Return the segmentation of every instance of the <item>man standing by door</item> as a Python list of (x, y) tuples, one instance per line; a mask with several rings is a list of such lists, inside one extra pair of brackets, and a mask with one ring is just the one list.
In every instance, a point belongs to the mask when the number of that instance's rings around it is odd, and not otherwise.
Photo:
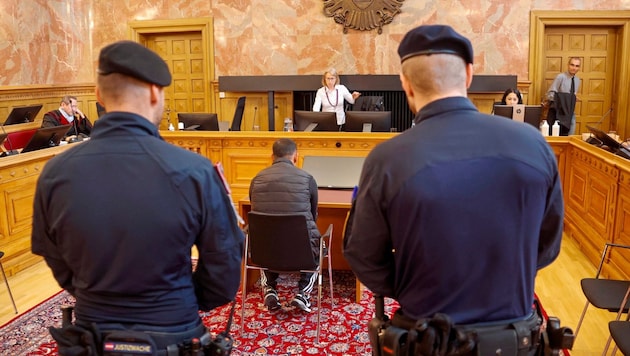
[(546, 98), (550, 103), (549, 113), (547, 117), (550, 127), (557, 119), (560, 123), (560, 136), (572, 135), (575, 133), (576, 121), (575, 112), (576, 96), (580, 83), (580, 79), (576, 75), (581, 66), (581, 58), (577, 57), (570, 57), (568, 64), (568, 70), (557, 75), (547, 92)]

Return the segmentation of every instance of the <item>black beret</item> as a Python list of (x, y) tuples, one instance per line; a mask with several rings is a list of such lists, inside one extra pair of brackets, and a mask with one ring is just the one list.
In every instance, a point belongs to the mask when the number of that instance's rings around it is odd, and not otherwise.
[(409, 58), (420, 55), (443, 54), (452, 54), (463, 58), (466, 63), (473, 63), (473, 51), (472, 46), (469, 40), (456, 32), (450, 26), (442, 25), (424, 25), (413, 29), (406, 34), (400, 44), (398, 49), (398, 53), (401, 59), (401, 63)]
[(130, 76), (148, 83), (155, 84), (164, 87), (170, 85), (172, 78), (168, 67), (164, 60), (155, 52), (133, 41), (121, 41), (110, 44), (102, 49), (99, 56), (98, 74), (107, 75), (113, 73), (118, 73)]

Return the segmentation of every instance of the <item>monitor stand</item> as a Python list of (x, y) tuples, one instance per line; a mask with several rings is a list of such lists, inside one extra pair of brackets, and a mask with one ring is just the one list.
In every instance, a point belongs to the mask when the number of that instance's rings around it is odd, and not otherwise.
[(8, 156), (20, 154), (18, 150), (9, 150), (0, 153), (0, 157), (4, 157)]
[(318, 123), (310, 123), (304, 130), (304, 132), (311, 132), (317, 127)]
[(363, 123), (363, 128), (362, 132), (372, 132), (372, 123)]

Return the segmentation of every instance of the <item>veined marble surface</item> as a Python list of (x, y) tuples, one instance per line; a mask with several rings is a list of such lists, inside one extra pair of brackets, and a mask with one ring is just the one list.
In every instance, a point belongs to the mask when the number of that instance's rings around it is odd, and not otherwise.
[(157, 20), (202, 17), (212, 17), (214, 21), (216, 75), (276, 75), (319, 74), (333, 66), (342, 74), (397, 74), (399, 70), (398, 45), (403, 35), (413, 27), (423, 24), (447, 23), (472, 41), (475, 53), (475, 74), (515, 74), (521, 79), (527, 79), (529, 48), (529, 15), (531, 10), (630, 10), (630, 0), (405, 0), (392, 23), (383, 27), (383, 32), (350, 30), (344, 35), (342, 26), (323, 14), (324, 0), (30, 0), (1, 0), (0, 8), (0, 86), (92, 83), (100, 48), (114, 41), (128, 38), (127, 22), (131, 20)]

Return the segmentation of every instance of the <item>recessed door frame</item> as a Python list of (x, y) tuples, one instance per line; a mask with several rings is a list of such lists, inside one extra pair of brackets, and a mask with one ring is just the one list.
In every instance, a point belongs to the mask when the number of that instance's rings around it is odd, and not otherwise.
[(567, 26), (578, 27), (597, 26), (618, 28), (618, 36), (616, 56), (613, 60), (615, 77), (613, 85), (613, 94), (611, 100), (615, 108), (616, 128), (622, 138), (628, 137), (630, 133), (630, 122), (628, 117), (630, 113), (630, 91), (621, 88), (630, 88), (630, 69), (625, 55), (630, 52), (630, 11), (619, 10), (621, 11), (530, 11), (530, 42), (529, 65), (529, 78), (531, 82), (530, 97), (539, 100), (547, 89), (543, 87), (544, 81), (545, 27), (550, 26)]
[(204, 64), (206, 69), (204, 79), (206, 83), (208, 95), (205, 97), (208, 101), (206, 106), (210, 111), (214, 111), (217, 106), (212, 91), (212, 86), (215, 76), (213, 18), (190, 18), (188, 19), (164, 20), (152, 20), (132, 21), (128, 23), (129, 35), (130, 40), (144, 44), (144, 39), (152, 35), (161, 34), (170, 34), (195, 32), (201, 34), (204, 57)]

